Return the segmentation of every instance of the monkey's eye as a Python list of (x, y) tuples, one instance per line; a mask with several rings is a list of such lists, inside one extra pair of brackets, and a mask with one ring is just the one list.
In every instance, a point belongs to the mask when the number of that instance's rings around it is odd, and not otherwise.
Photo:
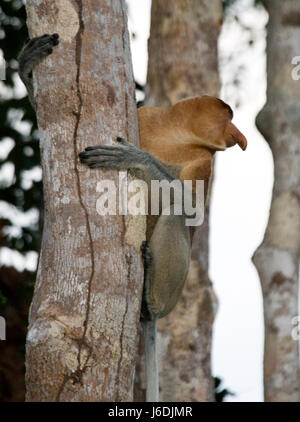
[(233, 119), (233, 111), (229, 105), (228, 108), (226, 109), (228, 109), (231, 120)]
[(230, 106), (222, 100), (218, 98), (219, 101), (222, 105), (228, 112), (231, 120), (233, 119), (233, 112)]

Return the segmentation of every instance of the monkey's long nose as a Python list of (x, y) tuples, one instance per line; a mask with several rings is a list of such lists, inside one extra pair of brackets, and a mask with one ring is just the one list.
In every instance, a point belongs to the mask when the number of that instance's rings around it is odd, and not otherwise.
[(238, 129), (232, 122), (231, 124), (231, 134), (234, 140), (240, 147), (243, 151), (247, 148), (247, 140), (246, 138)]

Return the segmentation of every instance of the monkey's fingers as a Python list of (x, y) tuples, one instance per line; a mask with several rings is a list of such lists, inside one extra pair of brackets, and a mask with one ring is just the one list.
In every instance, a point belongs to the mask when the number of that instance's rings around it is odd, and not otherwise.
[(121, 161), (122, 159), (122, 157), (115, 154), (107, 153), (109, 154), (90, 155), (85, 155), (85, 153), (79, 156), (81, 162), (84, 163), (88, 163), (93, 161), (97, 161), (101, 162), (107, 160), (117, 160)]
[(81, 162), (91, 168), (102, 168), (119, 169), (124, 168), (124, 163), (119, 159), (117, 159), (113, 157), (100, 157), (94, 158), (96, 157), (92, 157), (88, 159), (82, 159)]
[(87, 165), (92, 168), (103, 167), (107, 167), (119, 169), (121, 166), (124, 159), (123, 152), (117, 149), (107, 149), (103, 147), (103, 148), (95, 150), (81, 152), (79, 155), (80, 162)]
[[(118, 143), (124, 146), (132, 146), (132, 144), (125, 139), (121, 137), (117, 137), (116, 140)], [(85, 148), (85, 151), (91, 151), (93, 150), (100, 149), (104, 146), (102, 145), (97, 145), (95, 146), (90, 146)], [(112, 145), (105, 145), (105, 147), (117, 148), (119, 147), (115, 147)]]
[(37, 47), (39, 47), (47, 43), (51, 42), (53, 46), (59, 44), (59, 34), (55, 33), (51, 35), (47, 34), (45, 34), (39, 37), (35, 37), (26, 41), (26, 47), (24, 48), (28, 49), (34, 46)]
[(97, 149), (101, 147), (102, 146), (99, 145), (95, 146), (90, 146), (85, 148), (85, 151), (91, 151)]
[(122, 147), (111, 145), (100, 145), (96, 146), (92, 146), (86, 147), (84, 152), (91, 154), (95, 153), (99, 151), (103, 151), (101, 152), (108, 151), (121, 151), (121, 149)]
[(141, 164), (143, 160), (142, 151), (138, 149), (127, 141), (122, 139), (120, 146), (112, 145), (104, 145), (96, 147), (88, 147), (83, 151), (79, 153), (79, 158), (81, 163), (85, 164), (92, 168), (98, 168), (102, 167), (116, 169), (127, 169), (140, 168)]
[(125, 146), (132, 146), (132, 144), (125, 139), (121, 137), (117, 137), (116, 140), (119, 144), (121, 144)]
[(122, 152), (120, 148), (108, 148), (103, 147), (95, 150), (91, 150), (85, 151), (79, 153), (79, 158), (82, 164), (83, 163), (87, 163), (94, 160), (101, 160), (101, 158), (119, 158), (119, 160), (122, 160), (123, 154), (123, 150)]
[(53, 47), (59, 45), (59, 35), (55, 33), (51, 35), (46, 34), (40, 37), (36, 37), (31, 39), (25, 46), (21, 52), (19, 56), (19, 70), (20, 74), (30, 78), (32, 77), (32, 70), (41, 60), (49, 55), (53, 52)]

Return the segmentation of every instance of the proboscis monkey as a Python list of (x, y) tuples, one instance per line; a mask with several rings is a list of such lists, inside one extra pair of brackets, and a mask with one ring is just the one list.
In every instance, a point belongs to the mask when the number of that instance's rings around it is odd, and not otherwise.
[[(137, 148), (126, 140), (119, 136), (113, 145), (103, 145), (89, 147), (79, 154), (80, 162), (92, 168), (107, 168), (119, 170), (130, 170), (142, 177), (151, 191), (151, 180), (171, 182), (178, 179), (182, 182), (189, 180), (193, 181), (193, 191), (197, 180), (203, 180), (206, 194), (211, 173), (213, 156), (217, 152), (238, 144), (242, 150), (246, 150), (247, 140), (232, 122), (233, 113), (229, 105), (216, 97), (202, 96), (183, 100), (168, 108), (142, 106), (138, 111), (139, 130), (141, 149)], [(160, 215), (147, 215), (147, 227), (146, 240), (141, 246), (144, 263), (144, 289), (142, 305), (142, 319), (144, 326), (146, 355), (147, 401), (158, 401), (158, 383), (156, 353), (156, 320), (165, 316), (174, 308), (180, 296), (188, 271), (190, 259), (192, 231), (185, 223), (186, 214), (178, 215), (174, 212), (174, 197), (170, 209), (170, 215), (164, 215), (160, 205)], [(32, 83), (32, 70), (43, 58), (52, 53), (53, 47), (59, 44), (58, 34), (34, 38), (25, 45), (19, 57), (20, 75), (27, 88), (31, 102), (34, 106)]]

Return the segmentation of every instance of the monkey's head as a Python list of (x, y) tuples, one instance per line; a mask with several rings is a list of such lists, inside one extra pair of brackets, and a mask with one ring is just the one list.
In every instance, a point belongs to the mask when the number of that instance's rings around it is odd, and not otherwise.
[(214, 97), (213, 100), (217, 100), (220, 108), (220, 114), (224, 114), (228, 117), (227, 121), (225, 118), (225, 123), (224, 140), (226, 147), (230, 147), (238, 144), (243, 151), (247, 148), (247, 139), (232, 122), (233, 116), (233, 112), (230, 106), (220, 99)]
[(229, 147), (236, 145), (239, 145), (242, 150), (245, 150), (247, 146), (247, 141), (245, 137), (232, 122), (233, 112), (230, 106), (218, 98), (209, 96), (202, 96), (181, 101), (174, 106), (175, 108), (179, 106), (184, 114), (189, 116), (188, 123), (194, 135), (198, 138), (199, 142), (213, 150), (224, 150)]

